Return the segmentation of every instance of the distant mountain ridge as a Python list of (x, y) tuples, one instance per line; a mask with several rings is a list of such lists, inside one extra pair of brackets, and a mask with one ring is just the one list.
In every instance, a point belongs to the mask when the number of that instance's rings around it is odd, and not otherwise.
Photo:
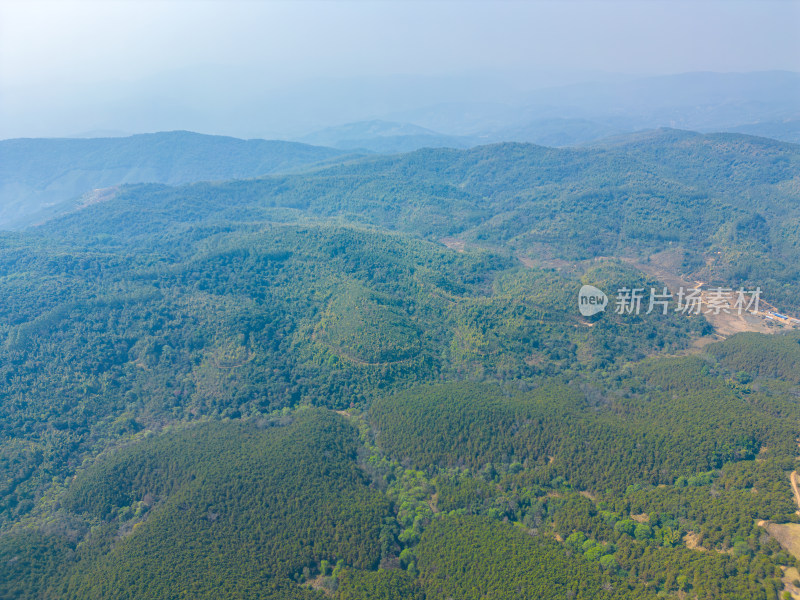
[(666, 127), (704, 132), (731, 132), (762, 136), (797, 143), (800, 137), (800, 74), (777, 71), (753, 73), (694, 73), (606, 82), (588, 82), (532, 91), (523, 102), (508, 104), (468, 100), (423, 106), (412, 110), (389, 113), (376, 120), (354, 122), (324, 129), (302, 137), (298, 141), (349, 149), (360, 148), (384, 153), (410, 151), (426, 147), (465, 148), (506, 141), (561, 147), (593, 143), (604, 138), (637, 131)]
[(800, 74), (782, 71), (747, 73), (690, 73), (607, 82), (589, 82), (537, 90), (530, 93), (525, 102), (513, 105), (508, 104), (466, 101), (440, 104), (387, 114), (384, 118), (413, 124), (452, 136), (473, 140), (473, 145), (505, 141), (525, 142), (551, 146), (567, 146), (593, 142), (605, 137), (646, 129), (667, 127), (704, 132), (740, 132), (792, 142), (799, 141), (797, 123), (800, 118)]
[(739, 126), (731, 129), (734, 132), (771, 138), (792, 143), (800, 143), (800, 117), (793, 119), (786, 119), (778, 121), (772, 121), (753, 123)]
[(161, 183), (175, 185), (204, 180), (228, 180), (295, 171), (345, 155), (344, 151), (287, 141), (249, 140), (179, 131), (173, 131), (116, 138), (66, 139), (13, 139), (0, 141), (0, 228), (23, 226), (36, 220), (48, 207), (75, 199), (92, 190), (128, 183)]
[(385, 153), (396, 153), (407, 152), (426, 147), (441, 147), (466, 148), (477, 145), (480, 141), (470, 137), (446, 135), (432, 130), (408, 123), (403, 123), (380, 120), (372, 120), (351, 123), (327, 128), (303, 137), (299, 141), (315, 145), (334, 147), (339, 149), (364, 150)]
[(773, 301), (788, 308), (797, 304), (793, 286), (786, 283), (797, 279), (799, 239), (796, 225), (800, 206), (794, 183), (800, 170), (800, 145), (740, 134), (709, 134), (662, 128), (616, 137), (592, 146), (562, 149), (510, 142), (465, 149), (429, 148), (398, 155), (376, 155), (343, 161), (302, 174), (272, 176), (246, 181), (203, 183), (186, 186), (124, 186), (112, 201), (51, 221), (39, 229), (43, 234), (72, 236), (111, 235), (128, 230), (130, 239), (210, 220), (217, 222), (283, 222), (298, 219), (335, 219), (407, 233), (431, 240), (453, 237), (469, 245), (505, 248), (517, 256), (547, 255), (572, 262), (604, 256), (646, 257), (669, 249), (683, 253), (681, 270), (705, 281), (760, 286)]
[[(489, 81), (431, 95), (427, 87), (406, 79), (399, 90), (381, 80), (357, 107), (351, 101), (342, 106), (314, 86), (301, 88), (288, 95), (247, 96), (242, 106), (218, 112), (234, 115), (229, 123), (191, 121), (189, 106), (174, 109), (182, 117), (168, 122), (189, 129), (233, 132), (250, 137), (266, 131), (283, 131), (280, 137), (295, 137), (297, 142), (242, 139), (174, 131), (115, 138), (65, 139), (9, 139), (0, 141), (0, 228), (16, 228), (39, 222), (55, 212), (52, 206), (71, 201), (92, 190), (128, 183), (160, 183), (175, 185), (197, 181), (246, 178), (300, 170), (354, 153), (396, 154), (424, 148), (467, 148), (499, 142), (521, 142), (554, 147), (577, 146), (636, 131), (666, 127), (704, 132), (738, 132), (792, 142), (800, 142), (800, 73), (778, 71), (747, 73), (689, 73), (657, 77), (604, 80), (538, 89), (532, 84), (520, 94), (498, 96), (500, 89), (515, 82)], [(99, 107), (91, 122), (83, 124), (73, 119), (75, 130), (96, 131), (140, 130), (151, 121), (102, 121)], [(302, 129), (266, 127), (279, 116), (288, 124), (299, 110), (304, 115)], [(0, 115), (0, 122), (18, 123), (14, 111)], [(326, 116), (316, 122), (305, 117), (318, 113)], [(346, 98), (351, 82), (335, 98)]]

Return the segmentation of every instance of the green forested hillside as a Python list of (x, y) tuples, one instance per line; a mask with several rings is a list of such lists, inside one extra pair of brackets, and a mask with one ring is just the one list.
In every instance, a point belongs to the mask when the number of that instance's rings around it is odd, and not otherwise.
[(79, 204), (78, 198), (97, 189), (132, 183), (150, 182), (176, 185), (195, 181), (249, 178), (280, 172), (290, 172), (341, 156), (341, 151), (291, 142), (258, 140), (242, 140), (228, 137), (204, 135), (183, 131), (176, 131), (117, 138), (70, 139), (10, 139), (0, 141), (0, 228), (19, 227), (42, 220)]
[(292, 220), (302, 217), (332, 217), (398, 230), (433, 239), (454, 235), (467, 243), (504, 248), (536, 259), (543, 256), (572, 260), (606, 256), (627, 256), (643, 258), (661, 250), (678, 248), (686, 252), (681, 271), (708, 282), (761, 287), (775, 305), (798, 307), (793, 285), (800, 275), (800, 240), (796, 226), (800, 194), (797, 187), (800, 159), (797, 145), (735, 134), (698, 134), (670, 129), (642, 134), (590, 149), (555, 149), (523, 144), (501, 144), (465, 150), (425, 149), (403, 155), (360, 159), (309, 174), (266, 178), (255, 181), (199, 184), (181, 188), (129, 187), (119, 190), (120, 201), (92, 207), (90, 214), (72, 215), (47, 227), (48, 234), (73, 236), (85, 232), (88, 223), (96, 236), (125, 229), (129, 234), (156, 233), (209, 218), (215, 221)]
[(31, 248), (10, 247), (0, 253), (4, 273), (0, 365), (6, 384), (0, 391), (2, 472), (6, 474), (0, 500), (4, 515), (22, 515), (32, 508), (43, 487), (72, 473), (86, 452), (93, 455), (115, 439), (174, 420), (255, 415), (304, 402), (339, 408), (364, 404), (383, 391), (441, 378), (509, 380), (563, 371), (610, 367), (660, 351), (682, 350), (704, 326), (701, 320), (675, 315), (649, 319), (608, 314), (589, 327), (572, 313), (572, 298), (581, 282), (567, 275), (515, 266), (507, 256), (485, 252), (455, 253), (437, 245), (386, 233), (333, 226), (253, 226), (197, 227), (146, 246), (140, 241), (136, 253), (99, 246), (33, 244)]
[(313, 597), (299, 587), (305, 573), (318, 572), (320, 561), (342, 562), (357, 569), (377, 568), (383, 523), (390, 514), (389, 500), (368, 488), (366, 477), (355, 465), (357, 450), (355, 430), (336, 414), (308, 410), (283, 420), (251, 423), (206, 424), (152, 438), (117, 452), (79, 475), (64, 498), (62, 510), (70, 510), (92, 527), (87, 540), (74, 546), (57, 575), (51, 573), (44, 596), (63, 598), (114, 598), (173, 597), (214, 598)]
[(525, 466), (533, 481), (546, 482), (560, 476), (579, 489), (601, 492), (605, 490), (623, 491), (634, 483), (673, 484), (677, 478), (722, 467), (726, 462), (755, 458), (762, 447), (768, 447), (773, 457), (793, 457), (800, 415), (790, 398), (772, 398), (731, 386), (710, 375), (702, 375), (702, 361), (695, 359), (660, 360), (656, 368), (642, 367), (624, 375), (617, 385), (610, 388), (590, 383), (566, 385), (548, 382), (524, 394), (495, 386), (450, 384), (420, 388), (376, 399), (369, 413), (379, 434), (377, 442), (390, 456), (426, 467), (461, 467), (477, 470), (493, 464)]
[[(630, 591), (614, 576), (603, 572), (600, 565), (587, 560), (582, 556), (570, 555), (568, 550), (554, 541), (534, 538), (517, 529), (474, 517), (460, 517), (435, 522), (425, 533), (415, 551), (420, 570), (420, 578), (430, 600), (454, 597), (469, 599), (491, 598), (515, 599), (540, 598), (544, 600), (561, 598), (567, 595), (576, 599), (625, 598)], [(641, 598), (656, 597), (640, 588), (634, 596)]]
[(777, 378), (796, 384), (800, 383), (800, 371), (797, 367), (800, 362), (800, 337), (797, 333), (774, 337), (766, 337), (753, 334), (743, 333), (733, 337), (724, 344), (711, 346), (709, 350), (725, 367), (736, 374), (738, 378), (748, 381), (757, 376)]
[(183, 186), (124, 186), (107, 199), (34, 228), (0, 237), (0, 598), (516, 598), (541, 597), (773, 599), (784, 587), (781, 570), (799, 566), (769, 526), (799, 523), (788, 474), (797, 469), (800, 352), (796, 333), (739, 334), (723, 341), (703, 315), (687, 316), (669, 304), (667, 314), (620, 314), (612, 296), (606, 312), (584, 319), (577, 310), (577, 291), (588, 282), (609, 291), (621, 288), (663, 289), (664, 283), (640, 271), (652, 251), (670, 249), (685, 260), (668, 276), (696, 276), (730, 286), (761, 285), (771, 304), (794, 307), (797, 147), (755, 138), (661, 131), (589, 149), (557, 150), (517, 144), (363, 159), (306, 174)]

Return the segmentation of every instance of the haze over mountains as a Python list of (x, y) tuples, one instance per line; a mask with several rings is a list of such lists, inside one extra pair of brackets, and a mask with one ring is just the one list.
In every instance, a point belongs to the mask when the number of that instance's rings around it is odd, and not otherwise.
[[(592, 82), (539, 90), (531, 93), (524, 104), (515, 107), (492, 103), (451, 103), (391, 114), (392, 118), (413, 123), (450, 135), (473, 136), (478, 141), (522, 141), (557, 146), (585, 143), (616, 133), (662, 127), (669, 127), (702, 131), (730, 131), (738, 127), (750, 126), (750, 133), (759, 134), (762, 128), (785, 141), (798, 141), (792, 125), (800, 116), (800, 74), (787, 72), (763, 72), (759, 73), (694, 73), (606, 82)], [(786, 130), (780, 128), (779, 123), (786, 123)]]
[[(33, 137), (71, 137), (99, 131), (148, 132), (178, 129), (246, 138), (300, 139), (325, 129), (359, 122), (380, 120), (422, 127), (443, 136), (470, 136), (473, 144), (490, 141), (524, 141), (554, 145), (580, 143), (612, 133), (659, 127), (672, 127), (705, 131), (725, 131), (745, 125), (771, 124), (800, 118), (800, 74), (783, 71), (740, 73), (696, 73), (651, 77), (636, 77), (598, 73), (579, 73), (556, 78), (544, 73), (475, 73), (446, 77), (362, 77), (358, 79), (317, 78), (312, 82), (278, 84), (256, 70), (210, 68), (166, 73), (146, 80), (115, 85), (85, 84), (41, 89), (3, 87), (0, 108), (0, 138)], [(590, 122), (585, 132), (566, 129), (562, 138), (553, 135), (554, 124), (563, 119)], [(37, 103), (58, 96), (59, 103), (44, 110)]]
[(179, 184), (205, 180), (241, 179), (281, 172), (289, 172), (341, 156), (344, 152), (333, 149), (282, 141), (247, 140), (177, 131), (117, 138), (73, 139), (20, 139), (0, 141), (0, 227), (24, 226), (58, 212), (71, 209), (91, 200), (80, 197), (93, 190), (129, 183), (151, 183)]
[[(636, 131), (666, 127), (709, 132), (739, 132), (793, 142), (800, 142), (800, 73), (775, 71), (736, 74), (701, 73), (643, 78), (606, 77), (602, 81), (536, 89), (536, 83), (497, 76), (460, 77), (432, 83), (425, 78), (402, 78), (389, 82), (375, 78), (363, 81), (357, 102), (336, 80), (278, 90), (247, 82), (246, 72), (228, 74), (230, 86), (221, 96), (188, 71), (178, 83), (197, 88), (196, 101), (215, 105), (213, 114), (197, 105), (161, 101), (161, 111), (136, 116), (140, 105), (132, 97), (111, 102), (114, 118), (104, 116), (104, 108), (91, 105), (105, 96), (103, 90), (85, 89), (88, 104), (79, 108), (67, 98), (60, 110), (70, 111), (69, 126), (89, 138), (96, 132), (146, 130), (177, 122), (192, 130), (254, 137), (268, 131), (303, 144), (260, 140), (245, 140), (176, 132), (109, 139), (13, 139), (0, 141), (0, 228), (23, 227), (87, 200), (80, 197), (94, 190), (127, 183), (186, 183), (194, 181), (248, 178), (303, 169), (351, 154), (407, 152), (426, 147), (469, 148), (484, 144), (511, 141), (558, 147), (580, 145)], [(26, 112), (35, 108), (16, 103), (12, 89), (0, 107), (1, 136), (27, 131), (40, 135), (58, 130), (44, 122), (39, 130), (31, 125)], [(254, 94), (238, 96), (232, 90), (254, 87)], [(158, 80), (168, 88), (177, 83)], [(229, 110), (218, 110), (233, 99)], [(315, 103), (324, 101), (324, 111)], [(302, 115), (314, 115), (311, 122)]]

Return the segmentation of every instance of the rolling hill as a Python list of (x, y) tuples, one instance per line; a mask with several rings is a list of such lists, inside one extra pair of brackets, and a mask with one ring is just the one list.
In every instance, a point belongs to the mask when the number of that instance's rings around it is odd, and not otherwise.
[[(721, 339), (703, 315), (685, 315), (668, 303), (666, 314), (629, 314), (612, 310), (584, 319), (576, 309), (577, 292), (586, 282), (610, 289), (663, 287), (650, 258), (674, 254), (669, 275), (732, 285), (761, 285), (772, 302), (796, 309), (800, 150), (792, 144), (743, 135), (656, 130), (566, 150), (515, 143), (351, 158), (301, 146), (309, 170), (235, 180), (120, 185), (89, 204), (24, 230), (0, 233), (0, 580), (0, 597), (33, 599), (92, 598), (398, 598), (553, 598), (771, 600), (793, 583), (784, 574), (800, 563), (769, 531), (799, 522), (788, 475), (797, 469), (799, 335), (776, 326), (772, 336), (750, 333)], [(270, 163), (288, 168), (299, 161), (293, 147)]]
[(301, 175), (274, 176), (251, 181), (198, 184), (182, 188), (128, 187), (117, 191), (118, 201), (103, 203), (45, 226), (41, 232), (71, 237), (90, 227), (95, 234), (121, 232), (144, 234), (210, 219), (291, 221), (300, 217), (331, 218), (403, 232), (434, 241), (450, 237), (467, 244), (493, 248), (531, 258), (576, 261), (612, 256), (641, 261), (658, 252), (670, 251), (679, 255), (678, 273), (709, 283), (763, 288), (773, 304), (789, 309), (798, 306), (794, 287), (800, 263), (800, 233), (796, 225), (800, 210), (797, 188), (800, 150), (797, 145), (738, 134), (700, 134), (675, 130), (659, 130), (616, 138), (590, 148), (559, 149), (523, 144), (499, 144), (464, 150), (425, 149), (402, 155), (364, 158)]
[(0, 228), (18, 227), (46, 218), (55, 207), (64, 210), (61, 204), (73, 201), (81, 205), (80, 197), (94, 190), (129, 183), (151, 183), (180, 184), (197, 181), (248, 178), (273, 173), (297, 170), (341, 156), (341, 151), (282, 141), (248, 140), (176, 131), (117, 138), (68, 139), (13, 139), (0, 141)]

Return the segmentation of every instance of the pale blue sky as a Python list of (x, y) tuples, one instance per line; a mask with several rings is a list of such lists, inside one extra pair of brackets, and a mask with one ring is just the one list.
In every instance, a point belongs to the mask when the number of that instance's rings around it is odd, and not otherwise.
[(354, 120), (406, 118), (409, 110), (441, 103), (462, 102), (522, 105), (529, 101), (532, 90), (585, 81), (619, 81), (627, 76), (659, 75), (700, 71), (739, 72), (765, 70), (800, 70), (800, 1), (688, 0), (579, 0), (483, 2), (371, 1), (208, 1), (108, 0), (47, 2), (0, 0), (0, 137), (69, 135), (93, 132), (136, 132), (178, 128), (243, 136), (299, 136), (319, 128)]
[(207, 64), (256, 65), (277, 79), (382, 74), (438, 74), (480, 69), (553, 68), (645, 74), (675, 73), (698, 70), (737, 71), (780, 69), (800, 71), (800, 1), (677, 0), (490, 2), (369, 2), (310, 1), (278, 2), (120, 1), (48, 2), (0, 0), (0, 86), (65, 81), (102, 81), (133, 80), (166, 70)]

